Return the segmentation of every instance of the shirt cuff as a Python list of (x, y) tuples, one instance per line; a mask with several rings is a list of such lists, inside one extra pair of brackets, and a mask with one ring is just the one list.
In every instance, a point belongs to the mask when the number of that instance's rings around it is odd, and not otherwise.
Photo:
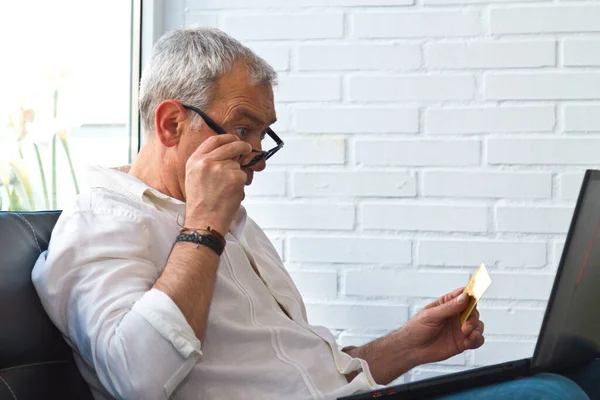
[(173, 345), (182, 357), (196, 359), (202, 355), (200, 340), (196, 336), (181, 311), (169, 296), (157, 289), (151, 289), (142, 296), (133, 306), (132, 311), (136, 313), (146, 320), (158, 333)]

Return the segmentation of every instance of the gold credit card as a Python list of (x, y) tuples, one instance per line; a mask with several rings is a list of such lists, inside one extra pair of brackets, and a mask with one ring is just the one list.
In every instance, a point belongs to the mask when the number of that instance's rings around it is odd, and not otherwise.
[(492, 282), (484, 264), (481, 264), (477, 270), (472, 276), (468, 284), (463, 291), (469, 296), (468, 304), (464, 311), (460, 315), (461, 326), (467, 320), (479, 300), (490, 286)]

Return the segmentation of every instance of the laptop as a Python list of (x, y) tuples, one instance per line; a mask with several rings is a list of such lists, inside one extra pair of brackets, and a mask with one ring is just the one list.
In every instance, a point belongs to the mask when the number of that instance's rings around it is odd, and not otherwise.
[(381, 398), (390, 399), (425, 399), (482, 386), (528, 376), (541, 372), (556, 372), (587, 363), (600, 356), (600, 315), (598, 309), (600, 299), (600, 170), (587, 170), (585, 174), (547, 307), (533, 357), (504, 363), (380, 389), (369, 392), (343, 397), (338, 400), (351, 400)]

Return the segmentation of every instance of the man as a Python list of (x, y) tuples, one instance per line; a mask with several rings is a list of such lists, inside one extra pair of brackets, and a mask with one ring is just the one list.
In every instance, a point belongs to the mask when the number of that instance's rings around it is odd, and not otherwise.
[(41, 256), (33, 271), (33, 280), (47, 312), (73, 348), (78, 366), (97, 399), (116, 397), (126, 399), (232, 399), (236, 398), (331, 399), (386, 384), (417, 365), (437, 361), (483, 345), (483, 325), (476, 310), (462, 327), (457, 317), (467, 304), (460, 288), (429, 304), (401, 329), (364, 346), (339, 349), (329, 330), (309, 325), (302, 299), (266, 236), (241, 207), (245, 185), (251, 185), (254, 173), (265, 169), (265, 162), (282, 144), (267, 152), (262, 149), (262, 138), (280, 139), (268, 128), (276, 119), (272, 88), (276, 75), (272, 68), (237, 41), (216, 29), (189, 29), (171, 32), (159, 40), (140, 84), (140, 109), (146, 141), (129, 173), (97, 168), (90, 190), (77, 198), (73, 207), (64, 211), (55, 228), (48, 252)]

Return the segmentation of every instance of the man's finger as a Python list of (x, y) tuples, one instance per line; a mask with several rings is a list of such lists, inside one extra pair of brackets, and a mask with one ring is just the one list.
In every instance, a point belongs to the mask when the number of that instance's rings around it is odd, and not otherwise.
[(433, 308), (446, 303), (457, 297), (464, 291), (464, 287), (463, 287), (455, 289), (451, 292), (446, 294), (439, 298), (435, 301), (425, 306), (423, 309), (428, 309)]
[(478, 332), (479, 332), (482, 336), (484, 332), (485, 325), (483, 321), (478, 321), (478, 323), (474, 330)]
[(466, 321), (461, 327), (461, 331), (465, 337), (469, 337), (475, 329), (477, 327), (477, 323), (474, 321)]
[[(480, 326), (480, 323), (483, 324), (479, 319), (480, 315), (478, 310), (475, 308), (465, 323), (461, 326), (461, 330), (466, 337), (468, 337), (476, 328)], [(483, 330), (480, 332), (483, 333)]]
[(241, 154), (242, 155), (249, 154), (252, 150), (251, 145), (245, 142), (241, 141), (235, 141), (237, 142), (228, 143), (221, 146), (207, 154), (206, 157), (208, 159), (217, 161), (234, 159), (237, 160)]
[(479, 312), (476, 307), (475, 307), (471, 313), (467, 321), (472, 320), (470, 321), (479, 320), (480, 315)]
[(203, 154), (207, 154), (224, 145), (230, 143), (238, 141), (241, 142), (241, 140), (238, 136), (231, 134), (224, 134), (220, 135), (214, 135), (206, 139), (198, 148), (195, 153)]
[(464, 310), (468, 303), (468, 297), (465, 293), (461, 293), (461, 294), (449, 301), (436, 307), (433, 307), (427, 310), (428, 312), (428, 316), (431, 322), (438, 323), (450, 317), (457, 316), (460, 312)]
[(476, 349), (480, 347), (484, 344), (485, 340), (484, 336), (480, 334), (476, 331), (474, 331), (472, 335), (468, 338), (464, 340), (463, 345), (466, 349)]

